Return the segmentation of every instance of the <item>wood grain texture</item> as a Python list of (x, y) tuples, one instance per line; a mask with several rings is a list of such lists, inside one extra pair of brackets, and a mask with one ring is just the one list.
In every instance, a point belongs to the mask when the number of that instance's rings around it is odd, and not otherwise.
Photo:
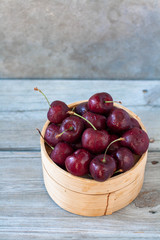
[[(159, 136), (160, 128), (160, 95), (157, 91), (160, 87), (160, 81), (93, 81), (59, 80), (55, 81), (43, 80), (25, 80), (6, 80), (4, 81), (0, 80), (0, 130), (3, 141), (0, 141), (0, 149), (14, 149), (39, 150), (39, 137), (34, 128), (42, 128), (46, 120), (46, 116), (48, 108), (47, 102), (45, 100), (38, 92), (34, 92), (33, 89), (36, 85), (45, 92), (50, 100), (60, 99), (68, 104), (79, 100), (88, 99), (94, 92), (107, 91), (113, 95), (114, 99), (122, 101), (123, 105), (127, 107), (139, 116), (147, 129), (149, 137), (154, 139), (154, 142), (150, 144), (150, 150), (155, 151), (160, 150), (160, 134)], [(154, 92), (156, 97), (154, 99)]]
[(114, 80), (116, 81), (108, 80), (55, 80), (38, 80), (0, 80), (0, 111), (17, 111), (21, 112), (30, 111), (39, 111), (48, 109), (47, 103), (41, 94), (33, 91), (34, 87), (40, 88), (47, 96), (50, 101), (53, 101), (57, 99), (60, 99), (68, 104), (73, 102), (80, 101), (84, 99), (88, 99), (91, 95), (97, 92), (105, 91), (109, 93), (113, 96), (114, 100), (121, 100), (124, 106), (128, 107), (137, 106), (160, 106), (160, 95), (158, 90), (160, 89), (160, 80), (150, 81), (140, 80), (130, 81)]
[[(109, 237), (115, 239), (139, 238), (144, 239), (158, 239), (160, 235), (159, 223), (160, 213), (160, 198), (155, 200), (155, 196), (157, 197), (160, 192), (159, 186), (160, 184), (160, 177), (159, 173), (160, 169), (160, 153), (149, 153), (143, 187), (138, 197), (127, 207), (109, 216), (91, 218), (78, 216), (67, 212), (56, 205), (49, 197), (46, 191), (43, 183), (40, 153), (38, 152), (1, 152), (0, 153), (0, 187), (1, 191), (0, 200), (0, 239), (27, 239), (27, 237), (33, 239), (80, 239), (84, 237), (87, 239), (104, 238)], [(149, 202), (145, 201), (143, 205), (142, 203), (145, 194), (148, 194)], [(156, 164), (152, 164), (153, 161), (159, 162)], [(150, 204), (152, 201), (152, 207)]]

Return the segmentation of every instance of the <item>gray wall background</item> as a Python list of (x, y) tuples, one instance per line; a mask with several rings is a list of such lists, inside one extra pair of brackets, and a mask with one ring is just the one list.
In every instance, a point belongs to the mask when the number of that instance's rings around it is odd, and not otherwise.
[(160, 79), (160, 0), (59, 0), (0, 0), (0, 78), (91, 78), (120, 79)]

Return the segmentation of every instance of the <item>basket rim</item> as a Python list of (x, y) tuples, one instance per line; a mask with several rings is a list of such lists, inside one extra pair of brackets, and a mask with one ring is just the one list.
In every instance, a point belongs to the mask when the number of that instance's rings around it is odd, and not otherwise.
[[(57, 164), (52, 161), (47, 152), (45, 145), (45, 143), (42, 137), (40, 137), (40, 141), (41, 149), (50, 163), (50, 164), (54, 165), (54, 167), (58, 169), (56, 170), (67, 176), (71, 178), (72, 178), (73, 181), (75, 181), (79, 179), (83, 184), (88, 183), (102, 184), (102, 182), (99, 182), (93, 179), (89, 179), (77, 176), (75, 176), (58, 166)], [(106, 180), (105, 182), (108, 182), (113, 180), (119, 179), (123, 176), (127, 176), (131, 174), (130, 173), (135, 171), (135, 170), (141, 163), (146, 156), (148, 152), (148, 149), (146, 152), (142, 154), (142, 155), (134, 166), (129, 170), (125, 172), (120, 174), (121, 175), (114, 176)], [(114, 103), (114, 106), (121, 108), (125, 110), (133, 117), (138, 121), (142, 129), (146, 132), (146, 130), (141, 120), (137, 115), (127, 108), (120, 104)], [(72, 108), (81, 103), (86, 102), (88, 101), (86, 100), (82, 100), (84, 101), (80, 101), (72, 103), (67, 106), (70, 108)], [(42, 136), (44, 137), (45, 132), (50, 122), (51, 121), (47, 120), (44, 125), (42, 131)]]

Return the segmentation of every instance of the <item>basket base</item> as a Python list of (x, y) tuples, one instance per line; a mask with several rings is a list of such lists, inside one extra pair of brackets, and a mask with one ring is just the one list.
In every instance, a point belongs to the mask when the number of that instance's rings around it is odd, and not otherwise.
[(87, 216), (98, 216), (109, 215), (116, 211), (117, 211), (122, 208), (123, 208), (129, 204), (136, 198), (139, 193), (141, 189), (143, 184), (144, 174), (140, 175), (137, 179), (128, 185), (126, 187), (114, 192), (107, 194), (87, 194), (75, 192), (68, 189), (64, 187), (58, 183), (53, 179), (50, 177), (44, 166), (43, 167), (43, 174), (45, 186), (47, 191), (50, 196), (55, 202), (58, 205), (62, 208), (70, 212), (78, 215)]

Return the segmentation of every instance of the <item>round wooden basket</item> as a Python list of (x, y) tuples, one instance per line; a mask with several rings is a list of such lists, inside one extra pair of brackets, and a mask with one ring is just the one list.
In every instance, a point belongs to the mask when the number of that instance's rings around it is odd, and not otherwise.
[[(49, 154), (49, 150), (46, 146), (41, 136), (40, 142), (41, 146), (42, 165), (44, 181), (47, 191), (51, 198), (62, 208), (72, 213), (85, 216), (97, 216), (108, 215), (126, 206), (134, 200), (137, 196), (140, 191), (143, 184), (144, 175), (145, 167), (147, 159), (147, 151), (142, 155), (132, 169), (126, 172), (116, 176), (112, 177), (104, 182), (98, 182), (92, 179), (83, 178), (74, 176), (69, 173), (58, 166), (50, 159)], [(114, 104), (115, 106), (123, 109), (127, 111), (132, 117), (136, 118), (144, 131), (146, 131), (144, 126), (138, 116), (126, 108), (119, 104)], [(42, 131), (42, 135), (44, 136), (46, 129), (49, 124), (49, 121), (47, 121), (44, 126)], [(85, 101), (79, 101), (81, 102), (76, 102), (69, 105), (71, 109), (80, 103)]]

